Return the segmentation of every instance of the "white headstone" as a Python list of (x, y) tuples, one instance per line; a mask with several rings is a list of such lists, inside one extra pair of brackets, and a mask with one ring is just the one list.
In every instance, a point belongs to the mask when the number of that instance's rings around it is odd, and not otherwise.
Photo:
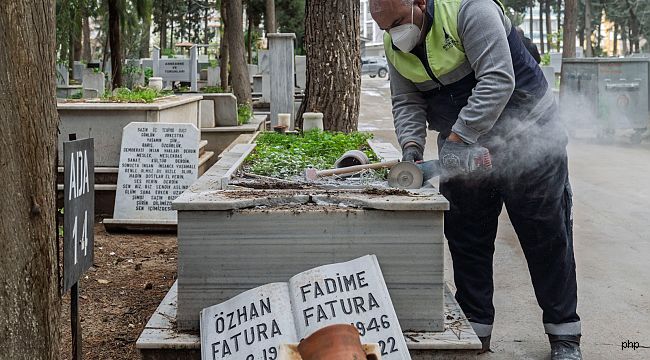
[(295, 65), (296, 79), (296, 83), (297, 87), (301, 89), (305, 89), (306, 87), (306, 56), (295, 56)]
[(126, 126), (123, 131), (114, 216), (114, 220), (176, 220), (177, 212), (171, 209), (171, 202), (188, 188), (198, 177), (198, 160), (200, 132), (193, 124), (182, 124), (134, 122)]
[(83, 72), (86, 67), (86, 65), (85, 64), (78, 61), (75, 61), (73, 67), (73, 79), (79, 82), (82, 82), (83, 78)]
[(258, 53), (258, 73), (261, 74), (268, 74), (269, 72), (270, 61), (269, 58), (269, 50), (259, 50)]
[(214, 101), (214, 114), (215, 126), (238, 126), (238, 119), (237, 98), (231, 93), (222, 93), (220, 94), (213, 94), (212, 97)]
[(56, 73), (57, 81), (57, 86), (68, 86), (69, 84), (69, 72), (67, 66), (64, 64), (57, 64), (56, 68), (57, 74)]
[(159, 68), (160, 76), (166, 81), (183, 81), (190, 82), (190, 60), (186, 59), (163, 59), (159, 61)]
[(208, 71), (207, 81), (207, 85), (210, 86), (220, 86), (220, 67), (218, 66), (216, 67), (208, 67), (207, 71)]
[[(278, 113), (285, 113), (294, 114), (294, 84), (295, 80), (294, 76), (295, 72), (294, 43), (296, 37), (294, 33), (274, 33), (266, 35), (269, 41), (270, 56), (269, 58), (270, 86), (271, 90), (270, 99), (270, 118), (272, 127), (278, 126)], [(290, 129), (293, 130), (294, 119), (292, 119)]]
[(214, 101), (210, 100), (202, 100), (200, 105), (201, 111), (201, 129), (208, 128), (215, 128), (215, 120)]
[(251, 84), (253, 83), (253, 76), (259, 73), (259, 69), (258, 65), (250, 64), (248, 64), (249, 75), (249, 79)]
[(103, 72), (97, 72), (93, 69), (86, 68), (83, 72), (83, 82), (82, 84), (84, 89), (91, 89), (96, 91), (99, 97), (104, 94), (105, 88), (105, 76)]
[(253, 78), (253, 93), (256, 93), (261, 94), (263, 90), (263, 86), (262, 83), (263, 79), (263, 75), (254, 75)]

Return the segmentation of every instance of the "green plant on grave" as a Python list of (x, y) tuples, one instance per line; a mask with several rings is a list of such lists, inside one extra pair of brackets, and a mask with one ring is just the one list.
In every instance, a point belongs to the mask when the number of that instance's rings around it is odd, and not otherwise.
[(251, 105), (247, 103), (243, 104), (239, 104), (238, 107), (238, 124), (241, 125), (248, 123), (253, 115), (253, 111)]
[(549, 66), (551, 62), (551, 57), (550, 53), (546, 53), (541, 56), (541, 60), (540, 65), (543, 66)]
[(83, 98), (83, 94), (82, 91), (78, 91), (68, 96), (67, 99), (74, 99), (76, 100), (81, 99)]
[(326, 132), (315, 129), (299, 135), (281, 134), (269, 132), (261, 134), (257, 139), (255, 151), (248, 158), (246, 164), (247, 170), (255, 174), (280, 178), (286, 178), (303, 174), (304, 170), (309, 167), (320, 169), (327, 169), (333, 167), (336, 160), (347, 151), (356, 149), (364, 151), (372, 162), (379, 161), (367, 144), (367, 140), (372, 138), (372, 134), (359, 132), (348, 133)]
[(219, 64), (217, 60), (215, 59), (210, 59), (209, 62), (209, 66), (210, 68), (214, 68), (218, 67)]
[(161, 52), (162, 55), (166, 56), (171, 59), (175, 58), (175, 54), (173, 50), (174, 49), (167, 48), (165, 50), (164, 48)]
[(138, 80), (144, 72), (140, 66), (132, 65), (125, 65), (122, 69), (123, 78), (124, 78), (126, 82), (126, 86), (129, 88), (134, 88), (136, 85)]
[(136, 103), (151, 103), (159, 98), (167, 95), (167, 92), (159, 91), (153, 89), (141, 87), (136, 87), (135, 89), (131, 90), (127, 88), (118, 88), (113, 91), (113, 93), (107, 92), (102, 96), (102, 100), (113, 102)]
[(153, 69), (150, 67), (145, 67), (143, 71), (144, 71), (144, 75), (145, 79), (144, 81), (146, 86), (148, 86), (150, 77), (153, 77)]

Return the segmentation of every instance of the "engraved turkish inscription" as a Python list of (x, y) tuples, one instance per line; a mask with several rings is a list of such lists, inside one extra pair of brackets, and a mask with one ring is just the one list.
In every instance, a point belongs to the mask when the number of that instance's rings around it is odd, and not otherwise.
[(192, 124), (140, 123), (134, 122), (126, 126), (123, 131), (114, 217), (117, 220), (176, 220), (176, 211), (172, 210), (171, 203), (198, 178), (199, 130)]

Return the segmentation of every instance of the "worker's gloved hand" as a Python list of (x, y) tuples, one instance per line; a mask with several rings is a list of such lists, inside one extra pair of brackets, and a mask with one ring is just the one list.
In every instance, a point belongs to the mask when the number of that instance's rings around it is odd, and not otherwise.
[(469, 144), (447, 140), (446, 139), (439, 153), (440, 162), (446, 174), (446, 177), (451, 177), (468, 174), (480, 171), (489, 171), (492, 167), (489, 150), (477, 144)]
[(411, 161), (415, 162), (424, 160), (423, 159), (423, 152), (419, 146), (415, 145), (408, 145), (403, 149), (402, 153), (403, 157), (402, 156), (402, 161)]

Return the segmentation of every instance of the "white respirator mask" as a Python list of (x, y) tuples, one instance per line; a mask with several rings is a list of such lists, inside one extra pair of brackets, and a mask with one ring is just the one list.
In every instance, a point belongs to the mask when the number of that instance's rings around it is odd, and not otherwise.
[(412, 20), (410, 24), (403, 24), (395, 27), (389, 30), (389, 33), (392, 39), (393, 43), (400, 51), (409, 53), (417, 44), (421, 34), (421, 28), (414, 24), (414, 4), (412, 7)]

